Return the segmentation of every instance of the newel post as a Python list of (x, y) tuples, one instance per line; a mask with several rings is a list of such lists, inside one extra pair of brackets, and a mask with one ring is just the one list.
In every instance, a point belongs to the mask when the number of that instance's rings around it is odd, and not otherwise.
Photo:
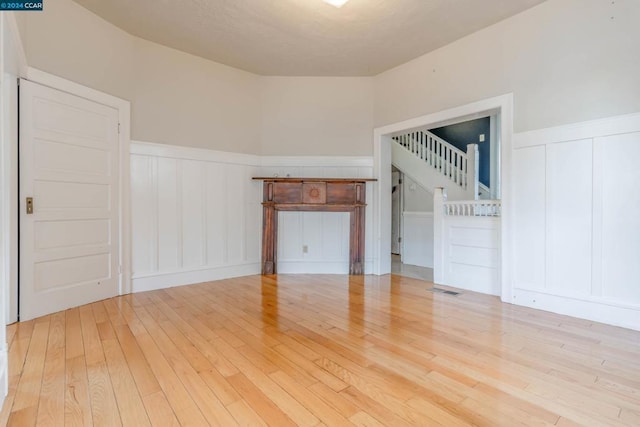
[(434, 246), (433, 250), (434, 258), (434, 284), (443, 284), (445, 271), (444, 268), (445, 241), (444, 234), (445, 219), (444, 202), (447, 200), (446, 189), (442, 188), (435, 188), (434, 195)]
[(473, 190), (473, 197), (469, 198), (472, 200), (478, 200), (479, 186), (479, 150), (477, 144), (467, 144), (467, 169), (467, 190), (469, 193)]

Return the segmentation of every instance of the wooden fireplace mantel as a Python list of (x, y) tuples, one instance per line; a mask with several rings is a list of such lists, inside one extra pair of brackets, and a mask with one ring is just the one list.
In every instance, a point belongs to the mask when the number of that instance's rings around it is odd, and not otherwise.
[(299, 211), (350, 212), (349, 274), (354, 275), (364, 275), (364, 253), (366, 190), (366, 183), (377, 179), (345, 178), (292, 178), (254, 177), (253, 180), (263, 180), (263, 223), (262, 246), (262, 275), (277, 274), (277, 243), (278, 211)]

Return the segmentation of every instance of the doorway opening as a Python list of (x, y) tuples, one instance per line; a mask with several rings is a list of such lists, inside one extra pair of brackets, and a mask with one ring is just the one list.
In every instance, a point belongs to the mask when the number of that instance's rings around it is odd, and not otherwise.
[[(375, 243), (374, 271), (378, 274), (389, 274), (392, 270), (393, 234), (393, 194), (392, 190), (394, 184), (393, 165), (404, 173), (406, 183), (407, 172), (398, 167), (393, 155), (393, 146), (398, 136), (420, 131), (441, 128), (488, 117), (492, 121), (491, 129), (484, 135), (485, 141), (488, 137), (500, 144), (495, 144), (491, 160), (496, 165), (489, 172), (485, 171), (485, 182), (489, 183), (484, 198), (492, 198), (508, 199), (509, 154), (511, 145), (512, 129), (512, 95), (509, 94), (481, 101), (374, 129), (374, 161), (379, 183), (375, 209), (376, 219), (375, 223), (378, 239)], [(498, 278), (502, 300), (510, 300), (511, 290), (509, 286), (508, 265), (504, 259), (509, 249), (509, 244), (506, 231), (509, 227), (509, 211), (503, 208), (500, 229), (499, 273)], [(405, 262), (407, 254), (407, 244), (406, 239), (400, 247), (401, 260)], [(400, 238), (407, 236), (406, 214), (401, 221), (404, 235)], [(459, 197), (460, 200), (479, 199), (477, 190), (471, 197)], [(443, 185), (433, 185), (438, 189)]]

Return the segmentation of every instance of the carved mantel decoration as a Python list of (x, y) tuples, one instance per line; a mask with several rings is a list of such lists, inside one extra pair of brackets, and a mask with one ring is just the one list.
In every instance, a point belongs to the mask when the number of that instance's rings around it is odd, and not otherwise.
[(263, 180), (263, 223), (262, 246), (262, 275), (277, 274), (277, 243), (278, 211), (309, 211), (332, 212), (350, 212), (349, 274), (354, 275), (364, 275), (364, 254), (366, 191), (366, 181), (375, 181), (375, 179), (345, 178), (288, 178), (254, 177), (253, 180)]

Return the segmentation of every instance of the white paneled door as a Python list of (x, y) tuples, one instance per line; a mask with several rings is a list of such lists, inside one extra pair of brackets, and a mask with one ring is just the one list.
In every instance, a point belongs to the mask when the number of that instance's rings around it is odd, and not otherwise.
[(25, 320), (117, 295), (119, 287), (119, 218), (118, 111), (114, 108), (28, 81), (20, 80), (20, 277), (20, 319)]

